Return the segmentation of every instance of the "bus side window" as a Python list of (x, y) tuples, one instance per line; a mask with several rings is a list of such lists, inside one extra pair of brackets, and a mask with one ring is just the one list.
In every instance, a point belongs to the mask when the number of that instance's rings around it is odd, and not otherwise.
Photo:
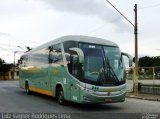
[(60, 64), (62, 61), (62, 54), (60, 44), (56, 44), (58, 45), (50, 46), (48, 47), (49, 51), (49, 55), (48, 59), (49, 61), (47, 62), (52, 63), (56, 63)]
[(21, 57), (20, 61), (21, 67), (26, 67), (28, 62), (28, 57), (26, 56), (22, 56), (24, 57)]

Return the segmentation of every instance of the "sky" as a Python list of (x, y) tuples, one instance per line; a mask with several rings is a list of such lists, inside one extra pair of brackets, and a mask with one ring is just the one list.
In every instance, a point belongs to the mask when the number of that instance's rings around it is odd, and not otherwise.
[[(0, 0), (0, 58), (4, 59), (7, 63), (14, 63), (14, 54), (17, 61), (26, 49), (26, 46), (33, 48), (59, 37), (67, 35), (84, 35), (97, 37), (112, 41), (118, 44), (122, 52), (126, 52), (134, 56), (134, 29), (132, 25), (128, 22), (105, 0)], [(139, 57), (146, 56), (160, 56), (160, 39), (160, 29), (159, 31), (160, 23), (160, 1), (158, 0), (108, 0), (119, 10), (134, 24), (134, 5), (137, 4), (138, 8), (138, 53)]]

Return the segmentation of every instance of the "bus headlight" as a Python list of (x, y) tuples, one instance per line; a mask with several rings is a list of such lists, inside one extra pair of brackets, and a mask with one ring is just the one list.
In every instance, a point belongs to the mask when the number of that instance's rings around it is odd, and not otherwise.
[(93, 94), (94, 94), (94, 91), (92, 90), (87, 90), (88, 93)]
[(86, 88), (82, 86), (81, 87), (78, 83), (77, 85), (80, 89), (81, 90), (85, 90)]

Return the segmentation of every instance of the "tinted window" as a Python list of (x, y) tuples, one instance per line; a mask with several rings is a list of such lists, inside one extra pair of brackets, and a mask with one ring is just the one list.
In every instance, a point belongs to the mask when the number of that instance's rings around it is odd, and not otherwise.
[(28, 64), (28, 56), (26, 55), (24, 56), (22, 56), (20, 60), (21, 60), (21, 66), (19, 67), (26, 67)]
[(76, 41), (66, 41), (62, 44), (64, 45), (64, 50), (67, 54), (69, 52), (69, 48), (77, 47), (78, 46)]
[(62, 61), (62, 56), (61, 45), (59, 44), (51, 46), (48, 47), (49, 51), (49, 57), (48, 60), (49, 58), (49, 63), (61, 63)]
[(44, 48), (42, 49), (41, 49), (32, 53), (30, 56), (30, 65), (35, 66), (45, 64), (49, 63), (48, 62), (49, 51), (48, 48)]

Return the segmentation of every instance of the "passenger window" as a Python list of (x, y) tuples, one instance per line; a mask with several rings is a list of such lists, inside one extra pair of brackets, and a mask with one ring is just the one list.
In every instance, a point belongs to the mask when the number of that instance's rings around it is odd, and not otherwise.
[(48, 47), (49, 51), (49, 56), (48, 60), (49, 58), (49, 63), (59, 63), (57, 64), (62, 63), (62, 56), (61, 45), (59, 44), (56, 45), (50, 46)]
[(21, 64), (20, 62), (21, 66), (19, 67), (26, 67), (28, 63), (28, 57), (26, 56), (22, 56), (24, 57), (21, 57), (20, 61), (21, 59)]

